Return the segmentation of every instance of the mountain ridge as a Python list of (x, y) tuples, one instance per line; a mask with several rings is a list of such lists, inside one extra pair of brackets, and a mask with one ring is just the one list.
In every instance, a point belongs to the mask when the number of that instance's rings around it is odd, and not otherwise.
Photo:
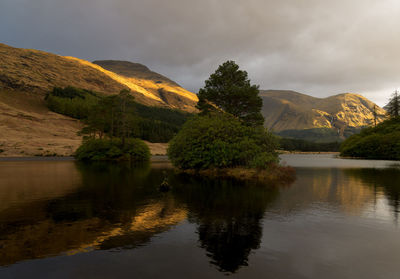
[(336, 129), (341, 136), (344, 137), (344, 130), (347, 128), (359, 128), (374, 125), (374, 108), (377, 115), (376, 119), (377, 123), (382, 122), (386, 116), (385, 110), (384, 110), (360, 94), (354, 93), (344, 93), (338, 94), (324, 98), (315, 97), (294, 91), (286, 90), (260, 90), (260, 96), (263, 100), (263, 105), (262, 112), (265, 118), (265, 126), (277, 133), (288, 130), (302, 130), (320, 128)]

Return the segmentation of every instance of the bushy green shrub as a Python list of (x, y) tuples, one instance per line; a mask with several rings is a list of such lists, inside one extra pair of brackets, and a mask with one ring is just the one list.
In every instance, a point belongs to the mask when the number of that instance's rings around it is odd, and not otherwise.
[(123, 146), (121, 139), (88, 139), (79, 147), (75, 153), (75, 157), (79, 160), (86, 161), (94, 161), (117, 160), (142, 161), (147, 161), (150, 157), (150, 152), (148, 147), (142, 140), (138, 139), (127, 139)]
[(275, 151), (277, 147), (277, 142), (274, 136), (261, 126), (253, 127), (246, 126), (242, 122), (227, 114), (216, 113), (207, 115), (197, 115), (185, 123), (180, 131), (171, 141), (168, 150), (168, 155), (173, 164), (182, 169), (203, 169), (220, 168), (241, 167), (264, 168), (273, 162), (278, 162), (278, 157)]
[(362, 130), (360, 134), (354, 135), (343, 142), (340, 148), (341, 156), (375, 159), (379, 159), (400, 160), (400, 118), (394, 118), (385, 121), (374, 127), (370, 127)]

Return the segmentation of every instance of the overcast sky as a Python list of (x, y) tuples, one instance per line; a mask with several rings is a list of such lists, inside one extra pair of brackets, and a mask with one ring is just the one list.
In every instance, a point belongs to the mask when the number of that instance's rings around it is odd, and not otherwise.
[(381, 105), (385, 104), (389, 96), (400, 84), (400, 1), (394, 0), (182, 0), (0, 0), (0, 42), (17, 47), (38, 49), (64, 55), (74, 56), (92, 61), (98, 59), (117, 59), (142, 63), (176, 81), (186, 88), (195, 92), (204, 85), (204, 80), (225, 60), (235, 60), (243, 70), (247, 70), (253, 83), (259, 84), (261, 89), (290, 89), (318, 97), (348, 92), (360, 93)]

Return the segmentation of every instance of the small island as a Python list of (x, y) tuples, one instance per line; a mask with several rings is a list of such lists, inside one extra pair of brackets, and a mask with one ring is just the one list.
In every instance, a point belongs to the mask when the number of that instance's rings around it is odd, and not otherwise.
[(264, 119), (261, 113), (262, 100), (258, 95), (259, 91), (257, 85), (251, 85), (246, 71), (239, 70), (239, 66), (233, 61), (227, 61), (216, 70), (205, 83), (205, 87), (200, 90), (198, 95), (199, 99), (197, 106), (200, 112), (185, 123), (183, 127), (171, 141), (168, 150), (168, 155), (172, 163), (178, 170), (186, 173), (203, 175), (207, 176), (232, 177), (240, 179), (259, 179), (265, 181), (270, 180), (275, 182), (292, 180), (294, 176), (294, 170), (289, 167), (280, 166), (277, 152), (278, 142), (277, 138), (263, 126)]

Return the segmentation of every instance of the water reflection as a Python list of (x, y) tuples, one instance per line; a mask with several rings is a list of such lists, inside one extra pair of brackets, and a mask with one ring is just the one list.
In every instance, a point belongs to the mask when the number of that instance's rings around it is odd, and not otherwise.
[[(117, 257), (126, 262), (131, 262), (134, 252), (138, 252), (135, 259), (138, 263), (145, 253), (161, 252), (179, 263), (188, 255), (174, 254), (170, 246), (154, 245), (156, 235), (166, 237), (184, 250), (194, 252), (197, 261), (189, 262), (187, 269), (197, 268), (206, 270), (210, 261), (213, 272), (234, 273), (239, 276), (251, 273), (259, 275), (270, 271), (273, 278), (277, 274), (298, 274), (299, 269), (311, 270), (318, 265), (334, 271), (331, 277), (335, 278), (346, 277), (346, 269), (336, 268), (346, 266), (346, 261), (361, 257), (364, 262), (372, 261), (373, 257), (363, 258), (366, 250), (376, 251), (377, 247), (391, 247), (398, 236), (392, 220), (397, 218), (400, 201), (400, 169), (324, 168), (297, 168), (297, 181), (289, 187), (277, 187), (225, 179), (211, 179), (175, 174), (168, 163), (138, 166), (105, 164), (85, 165), (68, 162), (2, 162), (0, 168), (0, 266), (13, 265), (8, 269), (23, 269), (26, 263), (12, 264), (26, 260), (44, 258), (56, 255), (72, 255), (68, 258), (75, 265), (85, 254), (97, 264), (96, 252), (81, 254), (93, 250), (119, 251)], [(173, 234), (181, 229), (182, 234), (197, 232), (192, 242), (180, 243), (179, 234)], [(173, 189), (165, 194), (159, 191), (159, 186), (166, 176)], [(159, 261), (141, 269), (165, 266)], [(392, 253), (400, 255), (400, 247)], [(27, 261), (33, 265), (42, 261)], [(315, 251), (308, 255), (306, 250)], [(204, 274), (199, 269), (199, 277)], [(366, 274), (372, 272), (366, 268)]]
[[(87, 166), (77, 164), (77, 168), (81, 174), (80, 185), (73, 191), (61, 196), (42, 198), (0, 211), (0, 265), (8, 265), (22, 260), (45, 257), (62, 253), (72, 254), (94, 249), (131, 248), (147, 243), (154, 234), (163, 232), (186, 218), (186, 209), (176, 206), (173, 198), (158, 193), (156, 185), (162, 178), (162, 170), (152, 169), (148, 166), (134, 167), (123, 165), (93, 165)], [(42, 167), (43, 183), (48, 182), (44, 177), (51, 177), (53, 174)], [(62, 185), (51, 183), (52, 187), (69, 188), (69, 180), (64, 181)], [(21, 175), (15, 168), (9, 175)], [(71, 162), (65, 162), (65, 167), (69, 169)], [(25, 196), (25, 189), (21, 189), (20, 195)], [(3, 193), (5, 199), (14, 197)]]
[(327, 168), (301, 168), (296, 170), (297, 174), (297, 179), (292, 188), (288, 189), (279, 201), (279, 206), (278, 210), (280, 214), (284, 214), (295, 213), (314, 206), (330, 207), (330, 210), (339, 210), (348, 215), (358, 216), (363, 212), (365, 208), (375, 196), (373, 189), (365, 187), (364, 183), (357, 178), (349, 174), (347, 169)]
[(398, 220), (398, 215), (400, 211), (400, 168), (389, 168), (387, 169), (350, 169), (345, 171), (348, 176), (350, 176), (368, 186), (370, 190), (374, 194), (375, 201), (381, 193), (383, 193), (392, 209), (393, 214), (396, 221)]
[(261, 220), (267, 207), (275, 198), (279, 192), (278, 188), (264, 185), (259, 185), (249, 182), (245, 183), (227, 179), (223, 180), (202, 179), (188, 176), (182, 178), (179, 182), (174, 184), (174, 194), (181, 201), (186, 204), (190, 214), (190, 220), (198, 225), (198, 232), (200, 244), (202, 248), (206, 249), (208, 255), (211, 259), (211, 263), (218, 266), (219, 270), (226, 272), (234, 272), (242, 266), (248, 265), (248, 257), (251, 251), (259, 248), (262, 234)]
[[(246, 265), (250, 251), (259, 247), (262, 233), (261, 220), (267, 206), (278, 193), (277, 188), (269, 188), (264, 185), (252, 185), (232, 180), (213, 180), (177, 175), (163, 164), (152, 167), (148, 165), (136, 166), (113, 164), (95, 164), (87, 165), (70, 162), (63, 162), (66, 172), (71, 171), (80, 173), (80, 178), (61, 180), (58, 184), (54, 182), (52, 168), (49, 173), (46, 164), (35, 170), (41, 173), (41, 183), (45, 185), (44, 189), (56, 188), (69, 190), (49, 195), (46, 190), (39, 196), (4, 210), (0, 211), (0, 265), (8, 265), (22, 260), (46, 257), (63, 253), (70, 255), (95, 249), (130, 249), (148, 243), (154, 235), (165, 231), (187, 218), (198, 225), (199, 242), (221, 271), (235, 272), (240, 266)], [(173, 190), (168, 193), (161, 193), (158, 188), (167, 175)], [(24, 187), (20, 188), (13, 184), (21, 197), (31, 193)], [(3, 200), (17, 200), (15, 193), (7, 196), (7, 191), (2, 193)], [(13, 177), (20, 175), (18, 168), (8, 170), (8, 175)]]

